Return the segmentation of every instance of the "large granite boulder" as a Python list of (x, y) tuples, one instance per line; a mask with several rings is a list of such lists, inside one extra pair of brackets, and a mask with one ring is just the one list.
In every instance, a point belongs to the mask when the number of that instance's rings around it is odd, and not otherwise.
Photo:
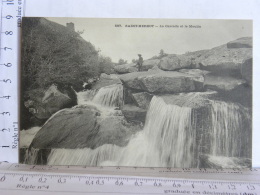
[(44, 96), (42, 99), (43, 106), (44, 105), (46, 105), (46, 110), (51, 113), (53, 114), (54, 113), (61, 109), (66, 107), (66, 105), (70, 104), (71, 100), (69, 96), (68, 95), (63, 93), (59, 91), (56, 85), (51, 85), (45, 92)]
[(252, 58), (252, 48), (231, 48), (233, 49), (228, 48), (226, 44), (221, 46), (220, 46), (203, 52), (196, 60), (200, 63), (202, 69), (203, 69), (222, 74), (229, 74), (240, 75), (240, 68), (242, 63), (246, 60)]
[(230, 48), (252, 48), (252, 38), (250, 37), (242, 37), (244, 38), (240, 38), (238, 39), (227, 43), (227, 47)]
[(241, 64), (246, 60), (252, 58), (252, 37), (246, 37), (232, 41), (228, 43), (211, 49), (205, 50), (201, 50), (193, 52), (188, 52), (184, 54), (180, 55), (174, 55), (176, 54), (169, 55), (163, 58), (159, 64), (158, 67), (163, 70), (171, 71), (183, 69), (202, 69), (210, 71), (214, 73), (221, 74), (229, 74), (234, 75), (238, 77), (241, 76), (240, 71)]
[[(36, 118), (41, 119), (48, 119), (51, 115), (60, 110), (64, 108), (68, 108), (73, 106), (77, 104), (76, 96), (75, 92), (71, 89), (69, 93), (63, 93), (60, 91), (56, 85), (51, 85), (45, 92), (41, 102), (40, 103), (36, 108), (36, 110), (34, 114)], [(74, 97), (70, 97), (73, 96), (68, 94), (72, 92)]]
[(136, 72), (138, 71), (137, 65), (134, 63), (132, 63), (130, 64), (116, 65), (114, 68), (115, 71), (119, 74), (123, 74), (127, 73)]
[(142, 92), (138, 93), (133, 93), (132, 95), (135, 102), (138, 106), (139, 107), (143, 109), (148, 110), (150, 102), (153, 96), (153, 95), (146, 92)]
[[(235, 102), (240, 104), (246, 107), (251, 110), (252, 110), (252, 87), (243, 81), (244, 83), (241, 84), (237, 83), (239, 85), (236, 85), (236, 82), (238, 81), (234, 81), (233, 85), (234, 83), (235, 85), (233, 86), (230, 84), (229, 84), (224, 88), (228, 87), (230, 89), (226, 90), (221, 89), (221, 88), (226, 85), (223, 82), (223, 86), (218, 86), (218, 89), (216, 89), (216, 84), (211, 86), (207, 85), (206, 84), (205, 88), (214, 88), (217, 90), (218, 90), (218, 99), (228, 102)], [(229, 85), (231, 86), (228, 86)]]
[(38, 132), (31, 143), (30, 148), (46, 149), (49, 148), (67, 148), (71, 149), (78, 148), (90, 148), (94, 149), (104, 144), (114, 144), (120, 146), (125, 146), (128, 142), (130, 136), (138, 130), (138, 127), (134, 127), (127, 122), (121, 112), (117, 110), (111, 111), (111, 114), (104, 113), (97, 109), (96, 107), (87, 105), (81, 105), (68, 109), (64, 109), (60, 111), (51, 117)]
[(192, 64), (194, 63), (194, 59), (186, 56), (184, 55), (169, 55), (167, 56), (162, 58), (158, 66), (159, 66), (160, 69), (170, 71), (177, 70), (185, 68), (191, 68)]
[(41, 94), (41, 93), (34, 94), (32, 98), (31, 98), (25, 102), (24, 103), (25, 106), (33, 116), (32, 118), (36, 120), (45, 121), (55, 113), (60, 110), (64, 108), (68, 108), (73, 106), (77, 104), (77, 98), (76, 93), (71, 87), (67, 86), (62, 88), (62, 91), (58, 89), (58, 87), (57, 86), (53, 84), (45, 91)]
[(176, 105), (182, 107), (198, 108), (207, 107), (209, 106), (209, 103), (210, 99), (214, 99), (214, 98), (217, 94), (217, 92), (213, 91), (207, 91), (203, 92), (192, 92), (188, 93), (170, 94), (164, 94), (157, 96), (161, 98), (162, 98), (165, 103), (169, 105)]
[(234, 78), (232, 77), (220, 76), (208, 74), (208, 75), (205, 76), (205, 88), (217, 91), (230, 91), (241, 85), (243, 85), (245, 84), (245, 80), (241, 79)]
[(86, 146), (92, 145), (88, 142), (89, 137), (90, 137), (97, 133), (98, 128), (97, 123), (98, 110), (93, 107), (86, 107), (88, 108), (80, 107), (76, 107), (69, 109), (64, 109), (52, 116), (44, 125), (39, 131), (36, 135), (31, 144), (30, 147), (37, 148), (80, 148)]
[(122, 82), (125, 87), (137, 90), (144, 91), (152, 93), (177, 93), (181, 92), (202, 91), (203, 89), (204, 81), (204, 77), (200, 75), (194, 75), (177, 72), (163, 71), (159, 71), (153, 70), (155, 71), (141, 72), (131, 73), (119, 76)]
[(155, 67), (158, 67), (159, 62), (160, 64), (160, 59), (152, 59), (148, 60), (144, 60), (142, 67), (142, 71), (146, 71)]
[(246, 80), (247, 84), (250, 84), (248, 85), (252, 86), (252, 76), (253, 78), (252, 71), (253, 67), (252, 65), (253, 61), (251, 57), (250, 59), (245, 60), (243, 64), (241, 66), (241, 72), (242, 78)]
[(145, 121), (147, 110), (145, 110), (134, 105), (126, 104), (125, 104), (122, 109), (122, 112), (125, 117), (127, 120), (127, 121), (131, 122), (135, 122), (139, 123), (140, 122), (144, 123)]

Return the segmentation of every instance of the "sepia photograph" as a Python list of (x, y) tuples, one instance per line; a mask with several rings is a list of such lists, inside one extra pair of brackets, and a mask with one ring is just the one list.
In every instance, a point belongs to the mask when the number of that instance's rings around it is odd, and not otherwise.
[(21, 164), (42, 165), (118, 166), (145, 167), (199, 168), (250, 168), (252, 164), (252, 106), (253, 20), (179, 19), (144, 19), (110, 18), (61, 18), (25, 17), (22, 19), (20, 83), (20, 105), (19, 160)]

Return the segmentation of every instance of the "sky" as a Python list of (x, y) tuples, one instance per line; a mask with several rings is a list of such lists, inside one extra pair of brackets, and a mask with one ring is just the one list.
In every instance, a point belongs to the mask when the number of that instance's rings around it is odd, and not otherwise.
[[(65, 25), (70, 22), (74, 23), (76, 31), (84, 31), (81, 35), (83, 39), (92, 43), (95, 47), (97, 49), (101, 50), (102, 55), (110, 57), (113, 62), (117, 62), (121, 58), (130, 62), (134, 59), (138, 59), (138, 54), (142, 54), (144, 60), (159, 54), (160, 50), (163, 49), (165, 53), (170, 54), (184, 54), (182, 53), (206, 49), (210, 49), (241, 37), (245, 37), (252, 36), (252, 21), (248, 20), (204, 20), (158, 19), (112, 19), (82, 18), (47, 18), (47, 19), (60, 24)], [(152, 27), (126, 27), (126, 25), (155, 25)], [(116, 27), (116, 25), (121, 25), (121, 27)], [(191, 24), (194, 27), (190, 27)]]

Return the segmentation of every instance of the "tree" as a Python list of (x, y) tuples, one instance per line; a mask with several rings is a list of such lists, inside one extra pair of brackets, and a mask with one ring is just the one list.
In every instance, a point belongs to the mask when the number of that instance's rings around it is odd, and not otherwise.
[(82, 39), (77, 32), (68, 30), (66, 27), (47, 20), (43, 18), (26, 18), (23, 22), (22, 54), (22, 70), (23, 90), (27, 90), (39, 88), (45, 88), (54, 83), (62, 83), (71, 85), (75, 88), (82, 86), (82, 83), (88, 78), (99, 75), (99, 68), (98, 53), (92, 44)]
[(121, 59), (120, 58), (117, 64), (118, 65), (120, 65), (127, 64), (127, 60)]
[(108, 57), (100, 55), (99, 58), (99, 65), (100, 73), (103, 73), (110, 74), (114, 73), (114, 64), (111, 59), (112, 58)]
[(159, 58), (161, 58), (167, 55), (162, 48), (159, 53)]

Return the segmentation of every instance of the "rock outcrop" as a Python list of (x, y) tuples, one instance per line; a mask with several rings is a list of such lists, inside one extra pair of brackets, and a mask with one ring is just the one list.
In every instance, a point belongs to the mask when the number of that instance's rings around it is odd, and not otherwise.
[(127, 121), (132, 122), (138, 122), (136, 123), (140, 122), (144, 123), (145, 121), (147, 110), (145, 110), (136, 106), (128, 104), (127, 104), (122, 108), (122, 112), (124, 116), (127, 120)]
[(222, 74), (223, 74), (228, 71), (237, 71), (239, 74), (241, 64), (246, 60), (252, 57), (252, 48), (245, 48), (229, 49), (226, 44), (221, 46), (217, 47), (207, 51), (203, 54), (197, 59), (201, 65), (201, 68), (204, 69), (214, 72), (218, 72)]
[(123, 116), (120, 111), (114, 111), (114, 113), (109, 115), (105, 115), (99, 110), (96, 107), (87, 105), (81, 105), (68, 109), (64, 109), (58, 112), (50, 118), (38, 132), (32, 142), (30, 148), (46, 149), (51, 148), (71, 148), (69, 149), (78, 148), (91, 148), (93, 149), (104, 144), (114, 144), (120, 146), (125, 146), (128, 142), (129, 137), (134, 133), (140, 129), (136, 126), (134, 127), (130, 124), (126, 122)]
[(252, 62), (253, 64), (253, 59), (251, 58), (246, 60), (245, 60), (243, 64), (241, 66), (241, 72), (242, 78), (246, 80), (248, 85), (252, 86), (252, 73), (253, 75), (252, 71), (253, 67)]
[(240, 38), (238, 39), (227, 43), (227, 48), (252, 48), (252, 38), (250, 37), (242, 37), (244, 38)]
[(150, 102), (153, 96), (153, 95), (146, 92), (142, 92), (138, 93), (133, 93), (132, 95), (134, 100), (138, 107), (139, 107), (146, 110), (148, 109)]
[(24, 116), (21, 116), (21, 120), (22, 119), (26, 118), (26, 123), (21, 124), (21, 128), (23, 129), (27, 129), (34, 126), (42, 126), (46, 120), (52, 116), (55, 113), (60, 110), (64, 108), (69, 108), (77, 104), (77, 96), (75, 92), (71, 87), (67, 86), (60, 89), (55, 85), (53, 83), (48, 89), (44, 91), (40, 89), (30, 91), (28, 94), (28, 99), (24, 102), (22, 102), (22, 104), (21, 108)]
[(189, 56), (183, 55), (169, 55), (167, 56), (162, 58), (158, 66), (159, 66), (160, 69), (168, 71), (172, 71), (187, 68), (198, 68), (198, 66), (195, 60), (195, 58)]
[(152, 59), (148, 60), (144, 60), (142, 67), (142, 71), (146, 71), (155, 67), (159, 67), (158, 66), (160, 62), (160, 59)]
[[(44, 95), (41, 100), (42, 101), (38, 102), (31, 101), (32, 103), (27, 104), (28, 100), (26, 103), (27, 107), (28, 107), (30, 112), (38, 119), (43, 120), (47, 120), (51, 115), (64, 108), (68, 108), (73, 106), (77, 104), (76, 95), (75, 93), (71, 88), (70, 91), (66, 93), (62, 93), (57, 87), (56, 85), (51, 85), (44, 93)], [(74, 95), (69, 95), (72, 94)]]
[(208, 107), (210, 98), (211, 99), (215, 99), (214, 98), (217, 94), (217, 92), (213, 91), (208, 91), (204, 92), (195, 92), (187, 93), (171, 94), (167, 94), (159, 95), (159, 97), (163, 99), (166, 104), (172, 105), (176, 105), (182, 107), (199, 108), (204, 107)]
[(117, 65), (114, 67), (114, 69), (118, 74), (123, 74), (127, 73), (136, 72), (138, 71), (137, 65), (133, 63), (129, 64)]
[(189, 52), (185, 54), (179, 55), (169, 55), (163, 58), (158, 66), (163, 70), (172, 71), (185, 68), (198, 68), (207, 70), (221, 74), (231, 74), (240, 75), (240, 68), (242, 63), (248, 59), (252, 58), (252, 37), (246, 37), (239, 39), (235, 40), (228, 43), (211, 49), (192, 52)]
[(207, 74), (209, 75), (205, 76), (205, 88), (218, 91), (222, 90), (223, 91), (228, 91), (232, 90), (241, 85), (243, 85), (245, 84), (245, 80), (229, 77), (222, 77), (214, 75)]
[(42, 97), (42, 103), (47, 106), (49, 107), (47, 108), (50, 113), (54, 113), (61, 109), (67, 107), (65, 106), (71, 102), (71, 101), (70, 97), (66, 94), (61, 93), (58, 89), (56, 85), (53, 85), (49, 87), (47, 91), (46, 89), (43, 99)]
[(178, 93), (182, 92), (201, 91), (203, 90), (204, 81), (204, 77), (200, 75), (196, 75), (186, 74), (178, 72), (153, 71), (148, 71), (150, 72), (143, 72), (131, 73), (119, 76), (123, 84), (126, 88), (134, 89), (142, 91), (144, 91), (152, 93)]
[[(165, 71), (174, 71), (184, 69), (203, 69), (207, 70), (221, 74), (225, 73), (228, 74), (240, 75), (240, 68), (242, 63), (248, 59), (252, 58), (252, 37), (245, 37), (230, 42), (228, 43), (211, 49), (192, 52), (188, 52), (184, 54), (180, 55), (172, 54), (166, 56), (161, 59), (155, 59), (145, 60), (143, 63), (142, 71), (146, 71), (157, 67)], [(121, 65), (115, 66), (115, 71), (120, 74), (124, 74), (138, 71), (137, 67), (135, 63)]]

